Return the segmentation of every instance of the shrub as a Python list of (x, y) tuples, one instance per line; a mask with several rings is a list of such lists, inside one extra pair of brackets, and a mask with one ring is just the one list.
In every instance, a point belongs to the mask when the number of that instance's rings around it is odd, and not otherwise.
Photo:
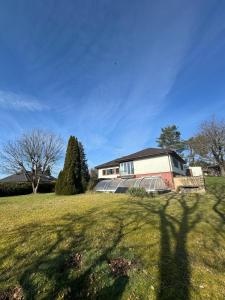
[(38, 193), (50, 193), (55, 192), (55, 188), (56, 182), (50, 182), (48, 183), (42, 183), (40, 184), (38, 189)]
[(31, 183), (0, 183), (0, 196), (9, 196), (20, 195), (24, 195), (32, 193), (32, 187)]
[[(23, 195), (30, 194), (33, 192), (31, 183), (30, 182), (22, 183), (18, 183), (0, 182), (0, 197), (8, 196)], [(55, 187), (55, 182), (50, 182), (52, 183), (42, 183), (39, 185), (38, 192), (41, 193), (49, 193), (54, 191)]]
[(151, 195), (143, 188), (136, 188), (132, 187), (134, 188), (130, 188), (128, 191), (129, 194), (134, 197), (139, 197), (141, 198), (148, 197)]

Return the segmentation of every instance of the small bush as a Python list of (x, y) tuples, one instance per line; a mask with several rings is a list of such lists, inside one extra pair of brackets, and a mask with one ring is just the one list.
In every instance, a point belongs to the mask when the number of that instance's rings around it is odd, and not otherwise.
[(151, 195), (143, 188), (130, 188), (128, 191), (129, 194), (134, 197), (139, 197), (141, 198), (148, 197)]
[[(0, 182), (0, 197), (9, 196), (22, 195), (31, 194), (32, 192), (32, 186), (30, 182), (22, 183)], [(47, 193), (54, 192), (55, 186), (55, 182), (50, 182), (52, 183), (42, 183), (40, 184), (38, 189), (38, 193)]]

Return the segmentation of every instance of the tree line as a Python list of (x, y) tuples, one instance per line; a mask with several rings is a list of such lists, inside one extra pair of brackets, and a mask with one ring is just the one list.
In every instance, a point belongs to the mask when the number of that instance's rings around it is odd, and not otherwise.
[(179, 153), (186, 161), (188, 165), (193, 166), (199, 166), (206, 167), (212, 165), (216, 165), (219, 167), (221, 175), (225, 177), (225, 122), (222, 120), (217, 120), (214, 116), (209, 120), (205, 121), (201, 124), (197, 133), (193, 136), (185, 140), (181, 139), (181, 133), (176, 125), (172, 125), (165, 127), (161, 129), (161, 133), (159, 137), (156, 141), (159, 147), (173, 149)]
[[(8, 141), (2, 148), (0, 155), (0, 166), (4, 173), (13, 174), (21, 174), (26, 177), (27, 181), (31, 183), (32, 187), (33, 193), (37, 193), (42, 179), (51, 178), (51, 172), (56, 163), (62, 158), (63, 146), (63, 142), (61, 138), (55, 134), (36, 129), (25, 134), (13, 141)], [(89, 171), (85, 151), (83, 145), (75, 136), (71, 136), (68, 142), (65, 159), (63, 170), (60, 171), (55, 188), (57, 194), (65, 195), (76, 194), (85, 192), (89, 188), (93, 188), (97, 181), (97, 173), (93, 170)]]

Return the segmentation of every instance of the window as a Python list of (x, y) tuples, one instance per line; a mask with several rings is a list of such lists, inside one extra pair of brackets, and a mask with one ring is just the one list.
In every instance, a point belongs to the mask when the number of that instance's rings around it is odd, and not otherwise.
[(102, 172), (103, 176), (108, 175), (119, 174), (119, 168), (109, 168), (111, 169), (106, 169), (102, 170)]
[(121, 163), (120, 166), (120, 173), (122, 176), (125, 175), (129, 175), (134, 174), (134, 170), (133, 161), (129, 162)]
[(172, 157), (172, 160), (174, 167), (179, 168), (179, 164), (177, 159), (174, 157)]
[(113, 169), (107, 169), (106, 171), (107, 175), (112, 175), (113, 173)]

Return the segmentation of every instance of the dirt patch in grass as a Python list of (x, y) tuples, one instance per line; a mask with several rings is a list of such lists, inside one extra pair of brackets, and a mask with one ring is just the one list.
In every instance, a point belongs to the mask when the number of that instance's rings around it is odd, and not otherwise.
[(69, 255), (69, 256), (62, 265), (60, 269), (60, 273), (61, 271), (62, 273), (67, 270), (72, 268), (78, 270), (80, 270), (82, 266), (82, 254), (80, 253), (73, 253)]
[(22, 300), (24, 299), (23, 292), (21, 287), (13, 287), (15, 288), (10, 288), (6, 290), (0, 291), (0, 300)]
[(67, 262), (67, 266), (70, 267), (77, 268), (75, 269), (80, 269), (82, 265), (82, 254), (80, 253), (76, 253), (74, 254), (75, 253), (71, 254)]
[(128, 272), (134, 267), (135, 263), (130, 260), (123, 258), (120, 257), (120, 258), (113, 259), (108, 262), (111, 272), (114, 277), (127, 276), (128, 276)]

